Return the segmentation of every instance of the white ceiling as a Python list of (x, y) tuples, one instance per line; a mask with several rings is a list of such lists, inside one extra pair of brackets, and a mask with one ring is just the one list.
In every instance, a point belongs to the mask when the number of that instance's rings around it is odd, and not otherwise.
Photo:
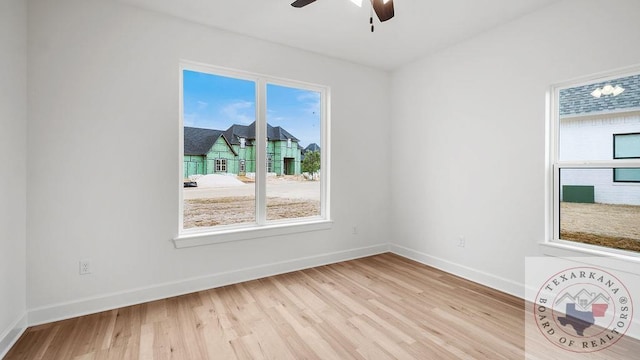
[(454, 44), (470, 37), (560, 0), (394, 0), (395, 18), (381, 24), (376, 21), (374, 34), (370, 32), (369, 22), (370, 8), (366, 0), (361, 9), (348, 0), (319, 0), (303, 8), (294, 8), (289, 4), (294, 0), (118, 0), (132, 5), (165, 13), (203, 24), (226, 30), (387, 70), (392, 70), (425, 55)]

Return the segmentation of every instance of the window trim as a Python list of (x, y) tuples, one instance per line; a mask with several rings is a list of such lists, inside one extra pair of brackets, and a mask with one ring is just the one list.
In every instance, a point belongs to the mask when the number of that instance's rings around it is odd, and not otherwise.
[[(633, 135), (640, 136), (640, 132), (635, 132), (631, 133), (623, 133), (613, 134), (613, 159), (640, 159), (640, 156), (628, 156), (620, 157), (616, 156), (616, 141), (617, 137), (622, 136), (628, 136)], [(616, 171), (620, 168), (613, 168), (612, 171), (612, 178), (614, 183), (625, 184), (636, 184), (640, 183), (640, 179), (636, 180), (618, 180), (616, 177)]]
[[(330, 216), (330, 193), (331, 171), (330, 149), (331, 95), (330, 88), (326, 86), (222, 67), (185, 60), (179, 60), (179, 135), (178, 152), (179, 156), (178, 187), (179, 194), (177, 235), (172, 239), (176, 248), (195, 246), (297, 233), (331, 229), (333, 222)], [(256, 221), (252, 223), (201, 228), (184, 229), (183, 163), (184, 149), (184, 111), (183, 74), (184, 70), (200, 72), (251, 81), (256, 84), (256, 125), (256, 149), (265, 149), (265, 151), (256, 151), (256, 165)], [(266, 194), (267, 162), (266, 90), (268, 84), (283, 86), (318, 92), (321, 97), (320, 141), (321, 145), (321, 167), (323, 171), (323, 177), (320, 187), (320, 215), (313, 217), (266, 221)]]
[(215, 173), (226, 173), (227, 171), (227, 159), (221, 158), (216, 158), (215, 161)]
[(640, 136), (640, 132), (635, 132), (631, 133), (623, 133), (613, 134), (613, 159), (639, 159), (640, 155), (638, 156), (633, 156), (617, 157), (616, 154), (616, 138), (620, 136), (626, 136), (635, 135)]
[[(545, 202), (546, 222), (545, 228), (546, 238), (541, 244), (545, 253), (550, 249), (556, 249), (572, 250), (583, 254), (587, 254), (612, 256), (623, 260), (640, 259), (640, 253), (618, 249), (560, 239), (560, 169), (576, 169), (613, 168), (635, 168), (640, 167), (640, 159), (622, 159), (583, 161), (562, 161), (558, 160), (559, 150), (559, 133), (560, 121), (558, 100), (560, 91), (567, 88), (578, 87), (598, 82), (604, 82), (640, 73), (639, 65), (572, 79), (552, 85), (546, 95), (546, 144), (545, 148), (546, 154), (546, 181), (545, 190), (547, 194)], [(627, 113), (630, 109), (620, 109), (620, 113)]]
[[(623, 169), (619, 167), (617, 167), (612, 169), (612, 181), (617, 184), (640, 184), (640, 179), (638, 180), (618, 180), (616, 177), (616, 170)], [(633, 168), (636, 169), (636, 167)]]

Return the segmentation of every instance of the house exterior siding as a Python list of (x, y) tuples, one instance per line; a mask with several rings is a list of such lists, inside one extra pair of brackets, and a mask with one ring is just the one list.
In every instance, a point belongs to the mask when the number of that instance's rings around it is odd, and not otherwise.
[[(238, 170), (238, 157), (236, 154), (223, 137), (219, 137), (206, 155), (206, 173), (202, 175), (217, 173), (228, 173), (237, 174)], [(221, 159), (226, 160), (226, 171), (216, 171), (216, 159)]]
[(184, 155), (183, 177), (186, 179), (191, 175), (198, 174), (206, 174), (205, 167), (205, 157), (198, 155)]
[[(640, 132), (640, 111), (620, 114), (609, 114), (597, 116), (586, 116), (561, 119), (560, 124), (560, 141), (559, 156), (560, 160), (570, 160), (574, 161), (587, 160), (613, 160), (614, 134), (623, 134)], [(617, 204), (640, 205), (640, 183), (628, 182), (614, 182), (613, 175), (613, 169), (566, 169), (561, 171), (561, 185), (594, 186), (594, 199), (596, 203)], [(561, 188), (561, 199), (563, 199), (562, 186)]]
[(279, 175), (289, 175), (300, 174), (301, 162), (301, 153), (297, 143), (292, 141), (291, 146), (289, 148), (287, 141), (275, 141), (269, 143), (270, 147), (267, 152), (272, 154), (272, 158), (274, 162), (273, 167), (273, 172)]
[[(185, 127), (185, 145), (183, 161), (184, 165), (183, 175), (185, 179), (193, 175), (205, 175), (219, 173), (242, 175), (256, 172), (256, 162), (255, 139), (243, 137), (254, 135), (251, 126), (234, 125), (225, 132), (219, 130), (201, 129)], [(301, 173), (301, 150), (298, 140), (282, 128), (274, 128), (269, 126), (269, 130), (275, 135), (267, 140), (267, 159), (268, 163), (267, 170), (278, 175), (297, 175)], [(224, 160), (225, 169), (217, 169), (215, 163), (220, 160)], [(235, 132), (244, 132), (245, 135), (240, 136)]]
[[(614, 135), (640, 133), (640, 74), (637, 74), (559, 90), (558, 160), (576, 162), (587, 161), (610, 161), (615, 159), (614, 150)], [(635, 182), (639, 170), (631, 169), (622, 170), (627, 181), (614, 181), (614, 169), (610, 168), (575, 168), (560, 170), (560, 196), (564, 202), (563, 186), (574, 186), (573, 190), (581, 187), (593, 192), (593, 201), (597, 203), (640, 205), (640, 182)], [(623, 89), (615, 94), (602, 92), (608, 86), (612, 91), (614, 87)], [(640, 153), (640, 149), (636, 152), (632, 142), (631, 153), (635, 154)]]

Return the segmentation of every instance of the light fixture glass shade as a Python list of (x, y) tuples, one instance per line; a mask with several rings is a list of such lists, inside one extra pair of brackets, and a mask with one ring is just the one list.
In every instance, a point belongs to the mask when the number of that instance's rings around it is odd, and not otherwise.
[(614, 88), (612, 85), (606, 84), (602, 89), (602, 94), (605, 95), (609, 95), (613, 94)]
[(612, 93), (614, 97), (618, 95), (625, 91), (625, 89), (619, 85), (616, 85)]
[(592, 97), (599, 98), (604, 95), (607, 96), (615, 96), (619, 95), (625, 91), (625, 89), (619, 85), (613, 86), (609, 84), (608, 84), (601, 88), (597, 88), (593, 91), (591, 93)]

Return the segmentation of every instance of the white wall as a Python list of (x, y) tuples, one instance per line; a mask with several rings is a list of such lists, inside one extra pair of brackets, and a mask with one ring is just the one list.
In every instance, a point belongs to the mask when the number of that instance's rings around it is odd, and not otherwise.
[[(31, 324), (322, 263), (384, 250), (389, 239), (394, 251), (519, 295), (524, 277), (523, 256), (540, 254), (538, 243), (545, 239), (545, 93), (551, 83), (640, 62), (640, 48), (632, 46), (640, 34), (640, 24), (634, 19), (640, 8), (636, 0), (567, 0), (397, 70), (390, 81), (386, 73), (322, 56), (201, 26), (109, 1), (89, 0), (34, 0), (29, 2), (29, 91), (27, 237), (27, 298)], [(264, 238), (178, 250), (168, 241), (177, 234), (178, 108), (178, 64), (179, 58), (332, 86), (333, 230), (275, 238)], [(7, 192), (9, 197), (24, 198), (24, 169), (15, 180), (18, 191)], [(93, 275), (78, 276), (78, 260), (91, 259)], [(597, 24), (616, 24), (615, 42), (610, 31), (593, 31)], [(20, 149), (20, 129), (13, 140), (8, 149)], [(1, 220), (24, 221), (24, 217), (11, 213)], [(462, 235), (467, 243), (465, 248), (456, 246)], [(380, 150), (392, 145), (393, 155)], [(380, 171), (391, 163), (390, 175)], [(18, 118), (27, 110), (18, 105)]]
[(0, 171), (0, 358), (21, 332), (26, 324), (26, 252), (26, 151), (27, 117), (26, 63), (27, 53), (27, 9), (26, 2), (21, 0), (2, 0), (0, 4), (0, 162), (1, 166)]
[[(559, 159), (569, 161), (592, 160), (613, 160), (613, 135), (637, 132), (640, 130), (640, 115), (636, 114), (618, 115), (608, 115), (592, 117), (579, 117), (562, 119), (559, 128)], [(561, 185), (583, 185), (594, 186), (594, 199), (596, 203), (640, 205), (640, 183), (626, 182), (613, 182), (613, 169), (563, 169), (560, 177)], [(561, 187), (561, 199), (563, 199), (562, 191)]]
[[(392, 159), (392, 250), (438, 266), (460, 275), (523, 296), (524, 256), (540, 254), (539, 243), (545, 240), (545, 179), (545, 94), (551, 84), (586, 75), (640, 63), (640, 47), (634, 45), (640, 37), (640, 24), (637, 20), (640, 4), (637, 0), (567, 0), (548, 7), (395, 71), (392, 77), (392, 134), (394, 149)], [(460, 235), (465, 237), (466, 247), (458, 247)], [(610, 25), (614, 30), (602, 30)]]
[[(110, 1), (82, 0), (41, 1), (29, 2), (29, 77), (30, 103), (28, 143), (28, 220), (28, 303), (31, 324), (218, 285), (386, 250), (389, 231), (389, 176), (379, 172), (390, 160), (382, 148), (389, 146), (389, 75), (383, 72), (302, 51), (201, 26)], [(335, 221), (332, 230), (272, 238), (265, 238), (176, 250), (170, 241), (178, 233), (178, 61), (184, 59), (332, 86), (332, 217)], [(78, 276), (78, 260), (90, 259), (93, 275)], [(358, 235), (352, 235), (352, 226), (358, 226)], [(372, 174), (379, 175), (365, 181)]]
[(559, 133), (559, 147), (558, 156), (560, 161), (570, 161), (613, 160), (613, 135), (631, 133), (640, 131), (640, 114), (633, 113), (631, 114), (615, 114), (595, 116), (588, 116), (567, 118), (560, 120)]

